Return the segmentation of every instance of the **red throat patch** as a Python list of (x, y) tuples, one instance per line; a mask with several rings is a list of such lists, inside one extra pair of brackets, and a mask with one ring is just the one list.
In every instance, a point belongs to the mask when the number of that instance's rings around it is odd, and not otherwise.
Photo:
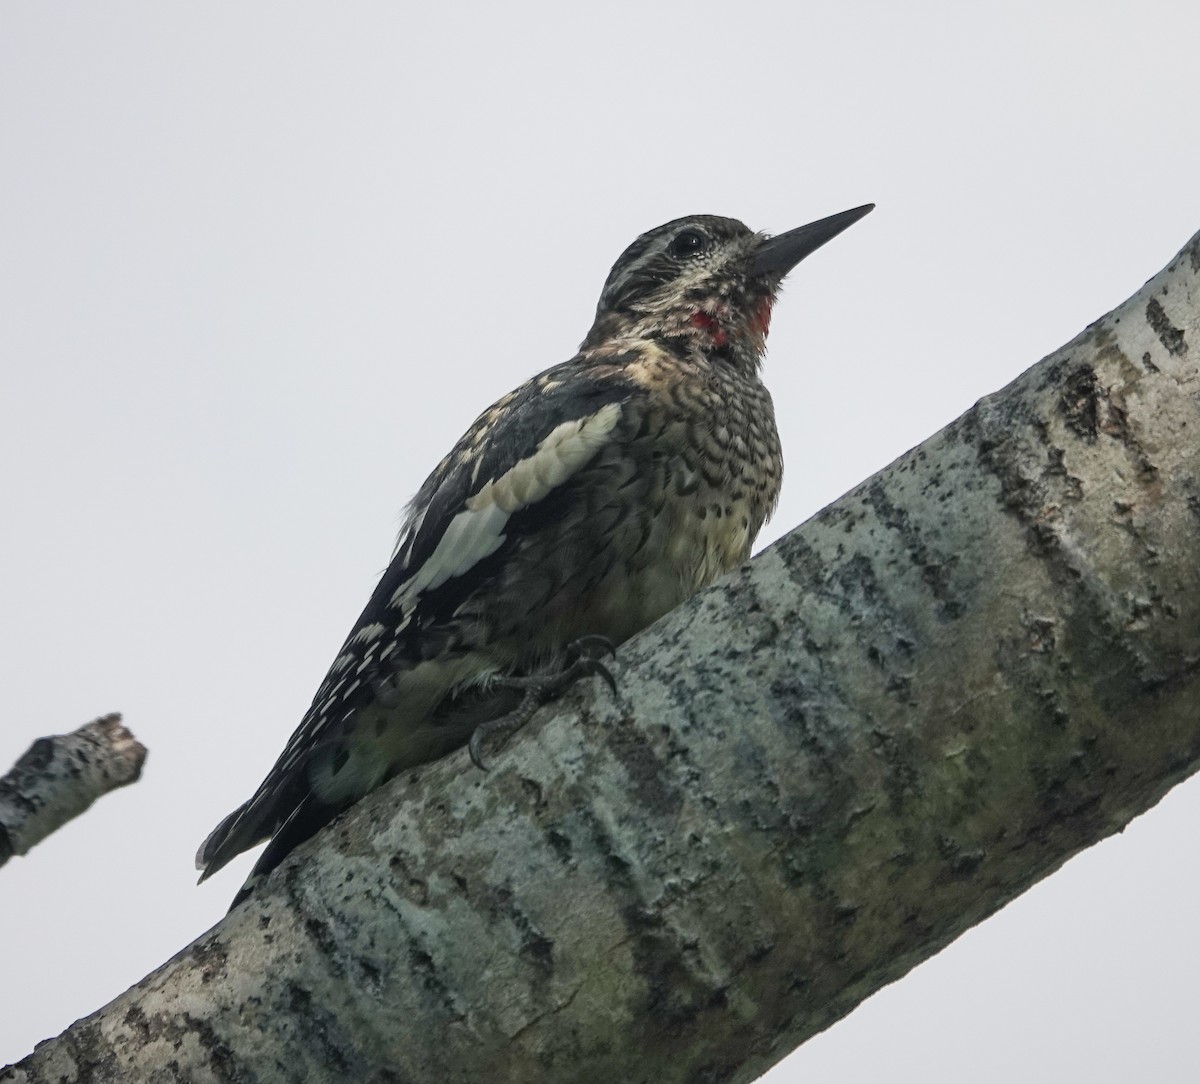
[(716, 317), (703, 311), (696, 311), (691, 318), (692, 325), (706, 332), (713, 344), (718, 347), (726, 346), (728, 339), (727, 333), (720, 325)]

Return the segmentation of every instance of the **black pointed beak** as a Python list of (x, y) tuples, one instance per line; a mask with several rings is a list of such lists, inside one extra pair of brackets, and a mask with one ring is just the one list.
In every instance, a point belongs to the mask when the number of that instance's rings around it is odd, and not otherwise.
[(769, 274), (781, 279), (799, 262), (874, 209), (875, 204), (868, 204), (836, 214), (763, 241), (749, 256), (748, 270), (752, 275)]

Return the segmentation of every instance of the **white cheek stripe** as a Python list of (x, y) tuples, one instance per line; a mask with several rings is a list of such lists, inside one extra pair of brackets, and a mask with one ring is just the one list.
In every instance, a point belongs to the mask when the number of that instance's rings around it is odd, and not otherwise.
[(450, 578), (462, 574), (498, 549), (505, 540), (504, 528), (512, 514), (541, 500), (585, 466), (603, 446), (621, 416), (621, 404), (612, 402), (589, 416), (560, 424), (539, 443), (535, 452), (499, 477), (487, 482), (465, 502), (465, 509), (451, 520), (430, 557), (392, 596), (391, 604), (410, 614), (422, 592), (434, 589)]

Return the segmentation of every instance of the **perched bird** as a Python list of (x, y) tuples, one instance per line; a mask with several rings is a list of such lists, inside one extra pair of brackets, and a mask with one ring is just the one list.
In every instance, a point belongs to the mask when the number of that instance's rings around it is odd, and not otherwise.
[(392, 560), (282, 755), (252, 797), (216, 827), (196, 854), (202, 880), (263, 839), (271, 839), (233, 906), (287, 854), (342, 811), (396, 773), (470, 743), (472, 758), (481, 766), (483, 745), (499, 743), (528, 718), (538, 703), (584, 673), (606, 673), (598, 657), (606, 645), (620, 643), (744, 560), (779, 494), (783, 462), (771, 402), (759, 375), (774, 301), (783, 278), (798, 262), (873, 209), (868, 204), (768, 239), (733, 219), (703, 215), (678, 219), (641, 235), (620, 256), (604, 284), (593, 325), (576, 356), (535, 376), (487, 409), (437, 466), (409, 505)]

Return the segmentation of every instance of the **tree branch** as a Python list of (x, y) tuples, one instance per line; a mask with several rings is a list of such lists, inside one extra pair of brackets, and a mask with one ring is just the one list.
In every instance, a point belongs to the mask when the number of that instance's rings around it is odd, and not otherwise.
[(101, 717), (69, 734), (39, 738), (0, 781), (0, 866), (14, 855), (23, 856), (44, 838), (87, 810), (98, 797), (139, 779), (147, 751), (121, 723), (121, 715), (114, 713)]
[(8, 1079), (32, 1083), (120, 1071), (129, 1079), (443, 1081), (747, 1081), (1084, 848), (1119, 829), (1197, 767), (1200, 741), (1200, 236), (1128, 303), (622, 650), (618, 703), (593, 682), (545, 710), (483, 776), (460, 753), (380, 789), (281, 867), (258, 895), (141, 984), (11, 1069)]

